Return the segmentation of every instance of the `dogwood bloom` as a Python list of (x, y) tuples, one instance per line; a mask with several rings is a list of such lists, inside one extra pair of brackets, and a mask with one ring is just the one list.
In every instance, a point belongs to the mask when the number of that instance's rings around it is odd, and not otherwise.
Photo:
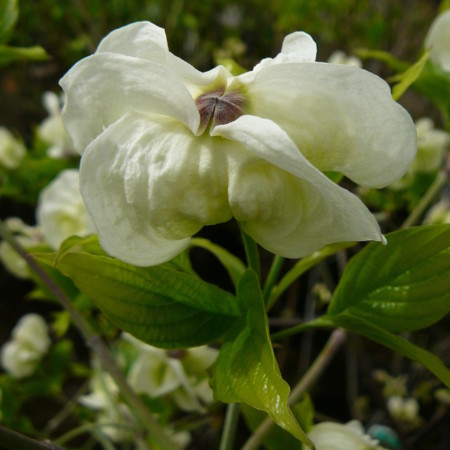
[(25, 156), (26, 150), (22, 142), (15, 138), (11, 132), (4, 127), (0, 127), (0, 166), (3, 166), (8, 169), (15, 169), (19, 166), (22, 159)]
[(324, 422), (313, 426), (308, 435), (314, 443), (317, 450), (369, 450), (373, 449), (378, 450), (383, 450), (383, 447), (378, 446), (378, 442), (365, 434), (361, 423), (357, 421), (352, 421), (344, 425), (330, 422)]
[(1, 364), (6, 371), (16, 378), (21, 378), (29, 376), (33, 374), (42, 358), (48, 350), (51, 344), (47, 325), (42, 317), (37, 314), (30, 313), (22, 317), (12, 331), (12, 339), (3, 345), (1, 352)]
[(310, 36), (300, 31), (286, 36), (280, 55), (262, 60), (251, 72), (234, 77), (223, 65), (203, 73), (169, 52), (164, 30), (148, 22), (138, 22), (113, 31), (100, 44), (95, 54), (79, 62), (59, 81), (66, 94), (63, 122), (82, 158), (80, 169), (80, 188), (88, 210), (97, 228), (101, 245), (112, 255), (135, 265), (155, 265), (169, 260), (188, 246), (191, 237), (203, 227), (227, 221), (234, 217), (248, 235), (271, 252), (287, 257), (300, 258), (332, 242), (360, 240), (383, 240), (376, 220), (356, 196), (333, 183), (321, 172), (338, 171), (363, 186), (382, 187), (403, 176), (414, 156), (416, 148), (415, 128), (408, 113), (392, 99), (387, 84), (375, 75), (354, 67), (315, 62), (316, 44)]
[(67, 238), (73, 235), (86, 236), (95, 233), (95, 228), (85, 208), (79, 189), (79, 175), (77, 169), (68, 169), (63, 171), (47, 186), (42, 191), (39, 196), (37, 209), (36, 211), (37, 221), (41, 228), (46, 242), (55, 249), (59, 248), (60, 244)]
[(430, 60), (445, 71), (450, 71), (450, 9), (449, 9), (436, 17), (431, 26), (427, 34), (425, 41), (425, 48), (430, 49)]

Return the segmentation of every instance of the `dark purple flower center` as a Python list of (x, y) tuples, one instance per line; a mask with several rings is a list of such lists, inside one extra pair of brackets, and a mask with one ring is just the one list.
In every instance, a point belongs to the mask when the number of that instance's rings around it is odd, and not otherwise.
[(202, 94), (194, 101), (200, 114), (200, 128), (205, 129), (212, 119), (214, 125), (221, 125), (229, 123), (235, 120), (243, 114), (243, 107), (245, 102), (245, 98), (243, 94), (237, 91), (225, 92), (225, 88), (218, 88), (213, 91)]

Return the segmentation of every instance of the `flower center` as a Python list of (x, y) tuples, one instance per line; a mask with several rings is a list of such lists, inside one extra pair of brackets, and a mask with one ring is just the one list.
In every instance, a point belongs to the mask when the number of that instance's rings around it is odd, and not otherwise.
[(200, 114), (200, 126), (201, 130), (204, 130), (212, 120), (214, 125), (221, 125), (229, 123), (235, 120), (243, 114), (243, 108), (245, 101), (244, 95), (238, 91), (225, 92), (225, 88), (218, 88), (213, 91), (204, 93), (197, 97), (195, 101), (198, 110)]

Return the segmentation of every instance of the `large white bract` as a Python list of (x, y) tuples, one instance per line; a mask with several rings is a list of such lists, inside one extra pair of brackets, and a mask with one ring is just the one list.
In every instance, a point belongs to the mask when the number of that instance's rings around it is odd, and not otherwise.
[(272, 59), (265, 59), (251, 71), (236, 77), (221, 65), (204, 74), (169, 52), (164, 30), (148, 22), (138, 22), (114, 31), (101, 42), (95, 54), (78, 62), (60, 81), (67, 97), (62, 120), (81, 154), (80, 185), (85, 203), (97, 228), (101, 245), (112, 255), (135, 265), (155, 265), (169, 260), (188, 246), (191, 237), (204, 226), (224, 222), (235, 217), (245, 231), (262, 246), (272, 252), (287, 257), (302, 257), (332, 242), (383, 239), (376, 220), (356, 196), (330, 181), (322, 171), (338, 171), (363, 186), (380, 187), (390, 184), (404, 174), (416, 153), (416, 134), (413, 122), (407, 112), (392, 100), (389, 88), (383, 80), (359, 68), (315, 62), (316, 45), (308, 34), (297, 32), (286, 37), (280, 54)]

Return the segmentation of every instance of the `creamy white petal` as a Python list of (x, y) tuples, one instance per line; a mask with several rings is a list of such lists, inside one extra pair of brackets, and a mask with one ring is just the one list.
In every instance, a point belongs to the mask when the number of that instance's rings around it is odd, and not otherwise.
[(209, 145), (213, 139), (209, 136), (196, 137), (180, 123), (168, 118), (143, 116), (130, 114), (111, 126), (87, 148), (81, 162), (80, 185), (82, 194), (89, 212), (99, 231), (100, 243), (108, 253), (130, 263), (138, 265), (155, 265), (169, 260), (188, 246), (190, 237), (204, 226), (229, 220), (231, 216), (227, 201), (227, 167), (225, 141), (217, 139), (217, 146)]
[(276, 64), (280, 64), (298, 62), (315, 62), (317, 51), (317, 47), (315, 42), (310, 35), (304, 32), (295, 32), (286, 36), (283, 41), (281, 52), (274, 58), (266, 58), (264, 59), (254, 67), (252, 71), (242, 75), (241, 78), (249, 82), (253, 80), (256, 73), (263, 69)]
[(141, 21), (116, 29), (106, 36), (100, 43), (95, 53), (102, 53), (109, 52), (142, 58), (158, 63), (165, 66), (167, 62), (168, 45), (164, 29), (152, 23), (145, 21)]
[(205, 73), (197, 70), (193, 66), (169, 52), (167, 41), (164, 29), (150, 22), (143, 21), (131, 24), (115, 30), (102, 40), (97, 50), (97, 53), (110, 52), (146, 59), (167, 67), (170, 70), (175, 72), (194, 96), (198, 95), (200, 88), (214, 83), (219, 78), (224, 79), (231, 78), (229, 71), (223, 67), (219, 66)]
[(380, 78), (364, 70), (353, 67), (321, 63), (273, 64), (257, 72), (253, 82), (242, 78), (250, 100), (248, 113), (271, 119), (283, 128), (308, 160), (322, 171), (339, 171), (363, 186), (382, 187), (391, 183), (403, 175), (414, 158), (417, 148), (415, 127), (408, 113), (398, 104), (392, 100), (388, 85)]
[[(265, 248), (274, 253), (287, 257), (295, 258), (305, 256), (326, 245), (335, 242), (359, 240), (383, 240), (376, 220), (364, 205), (356, 196), (334, 184), (303, 157), (287, 134), (274, 122), (252, 116), (242, 116), (229, 124), (215, 127), (213, 133), (240, 143), (256, 156), (270, 163), (264, 170), (271, 172), (269, 177), (262, 168), (249, 174), (245, 164), (238, 165), (238, 170), (230, 175), (230, 205), (234, 214), (236, 210), (246, 232)], [(267, 201), (267, 196), (270, 190), (274, 190), (273, 198)], [(246, 208), (250, 208), (245, 217)], [(259, 172), (261, 177), (254, 176)], [(269, 188), (264, 183), (265, 179)]]
[(106, 128), (127, 113), (133, 111), (159, 114), (175, 118), (183, 123), (195, 133), (199, 124), (199, 115), (192, 96), (175, 73), (162, 65), (142, 59), (113, 53), (99, 53), (86, 58), (77, 63), (60, 81), (66, 95), (66, 101), (62, 115), (64, 124), (78, 151), (82, 153), (85, 147)]

